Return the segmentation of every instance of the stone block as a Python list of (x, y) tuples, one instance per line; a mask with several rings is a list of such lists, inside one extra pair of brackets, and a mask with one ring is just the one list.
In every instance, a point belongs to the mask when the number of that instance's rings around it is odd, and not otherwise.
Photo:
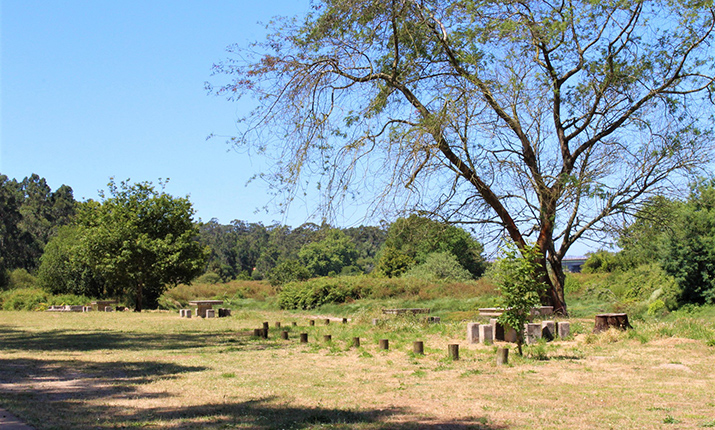
[(479, 342), (479, 331), (480, 325), (479, 323), (469, 322), (471, 323), (467, 323), (467, 335), (466, 339), (468, 343), (473, 344), (475, 344)]
[(215, 318), (216, 316), (216, 310), (214, 309), (206, 309), (205, 313), (205, 317), (208, 318)]
[(492, 327), (491, 325), (480, 325), (478, 331), (479, 329), (479, 342), (483, 344), (486, 343), (491, 343), (494, 341)]
[(517, 340), (517, 334), (516, 330), (510, 327), (505, 327), (504, 330), (504, 341), (509, 342), (515, 343)]
[(547, 340), (547, 341), (551, 341), (555, 339), (556, 333), (556, 325), (554, 321), (541, 321), (541, 336)]
[(537, 343), (539, 338), (541, 338), (541, 323), (528, 323), (524, 325), (525, 333), (524, 337), (526, 345), (529, 345)]
[(499, 324), (497, 319), (496, 318), (492, 318), (491, 320), (490, 318), (490, 324), (492, 328), (492, 334), (495, 341), (505, 341), (505, 332), (504, 327), (500, 324)]
[(192, 316), (192, 310), (190, 309), (186, 309), (185, 312), (185, 317), (187, 318), (191, 318)]
[(562, 339), (566, 338), (570, 336), (570, 323), (568, 322), (558, 322), (557, 326), (558, 336), (558, 337)]
[(112, 312), (115, 310), (110, 306), (105, 306), (104, 311), (107, 312)]

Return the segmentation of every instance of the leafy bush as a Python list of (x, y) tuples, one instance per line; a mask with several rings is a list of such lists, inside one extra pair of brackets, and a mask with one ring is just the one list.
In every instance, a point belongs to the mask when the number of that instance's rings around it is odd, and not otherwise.
[(623, 264), (618, 254), (603, 250), (600, 250), (589, 255), (582, 268), (582, 273), (610, 273), (624, 269)]
[(36, 288), (25, 288), (23, 289), (15, 289), (4, 292), (1, 296), (3, 310), (33, 310), (40, 309), (46, 306), (49, 295), (43, 290)]
[(423, 263), (410, 269), (404, 276), (408, 277), (417, 278), (433, 281), (453, 280), (454, 281), (466, 281), (472, 279), (472, 274), (464, 268), (453, 254), (446, 252), (436, 252), (428, 255)]
[(18, 268), (19, 269), (12, 270), (9, 275), (9, 289), (22, 289), (33, 288), (37, 286), (36, 283), (37, 281), (35, 277), (29, 273), (26, 269)]
[(218, 273), (212, 272), (207, 272), (197, 278), (194, 282), (198, 284), (216, 284), (222, 282), (222, 278), (221, 277)]
[(295, 260), (287, 260), (274, 268), (270, 271), (267, 278), (271, 285), (275, 286), (297, 281), (304, 281), (310, 278), (311, 272), (302, 264)]
[(312, 309), (325, 304), (332, 303), (342, 303), (349, 299), (357, 299), (361, 298), (360, 289), (356, 284), (351, 281), (351, 277), (343, 278), (320, 278), (300, 283), (290, 283), (284, 286), (278, 295), (278, 303), (280, 308), (285, 309)]

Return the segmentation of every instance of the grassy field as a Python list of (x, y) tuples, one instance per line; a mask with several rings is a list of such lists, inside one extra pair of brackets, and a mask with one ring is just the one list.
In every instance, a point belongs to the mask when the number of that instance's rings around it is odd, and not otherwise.
[[(715, 427), (715, 327), (712, 316), (690, 316), (663, 322), (634, 321), (635, 330), (590, 335), (591, 319), (571, 320), (577, 334), (572, 339), (529, 347), (524, 359), (511, 352), (509, 366), (495, 367), (495, 345), (470, 345), (465, 342), (466, 323), (456, 320), (431, 325), (412, 318), (390, 318), (373, 327), (374, 311), (351, 312), (349, 324), (323, 323), (326, 317), (342, 318), (340, 314), (295, 313), (264, 310), (238, 310), (229, 319), (182, 319), (175, 313), (80, 313), (0, 312), (0, 404), (38, 429), (186, 428), (223, 429), (643, 429)], [(267, 320), (271, 328), (268, 340), (249, 336)], [(460, 343), (460, 361), (447, 358), (447, 344)], [(415, 356), (411, 351), (416, 339), (425, 343), (425, 356)], [(389, 339), (390, 351), (378, 350), (379, 339)], [(298, 343), (299, 333), (309, 333), (309, 344)], [(361, 338), (361, 348), (351, 348), (353, 336)], [(289, 340), (280, 340), (280, 330), (289, 331)], [(322, 341), (325, 334), (332, 335), (331, 343)], [(309, 318), (318, 321), (309, 327)]]

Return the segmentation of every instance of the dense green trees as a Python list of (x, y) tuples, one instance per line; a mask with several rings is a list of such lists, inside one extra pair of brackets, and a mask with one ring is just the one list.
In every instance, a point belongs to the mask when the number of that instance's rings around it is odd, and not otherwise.
[(198, 229), (192, 218), (194, 211), (188, 199), (173, 197), (162, 190), (157, 190), (149, 181), (135, 184), (109, 182), (109, 193), (101, 202), (89, 201), (81, 204), (74, 225), (64, 229), (50, 242), (40, 270), (40, 283), (52, 292), (71, 292), (99, 297), (120, 297), (139, 311), (146, 307), (156, 307), (157, 300), (166, 287), (189, 282), (204, 271), (207, 252), (197, 241)]
[(0, 173), (0, 288), (4, 287), (3, 281), (8, 279), (7, 272), (16, 269), (24, 269), (32, 273), (37, 269), (46, 244), (61, 226), (68, 224), (75, 212), (76, 203), (73, 196), (72, 190), (69, 186), (63, 185), (53, 192), (44, 179), (35, 174), (25, 178), (20, 183)]
[(484, 247), (466, 231), (455, 226), (439, 222), (412, 214), (407, 218), (399, 218), (389, 228), (384, 246), (377, 267), (379, 271), (389, 277), (398, 276), (405, 272), (415, 265), (423, 264), (432, 253), (447, 253), (453, 255), (462, 267), (468, 271), (473, 277), (478, 277), (484, 272), (485, 264), (482, 254)]
[(682, 303), (709, 304), (715, 304), (715, 180), (695, 188), (688, 200), (680, 206), (676, 213), (675, 223), (669, 233), (663, 235), (662, 265), (667, 272), (675, 278), (682, 291), (680, 299)]

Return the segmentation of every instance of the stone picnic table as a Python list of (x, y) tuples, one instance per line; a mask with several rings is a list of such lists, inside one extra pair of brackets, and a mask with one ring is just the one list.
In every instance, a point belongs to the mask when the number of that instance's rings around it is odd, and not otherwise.
[(96, 305), (98, 311), (106, 311), (107, 307), (117, 303), (117, 300), (98, 300), (91, 303), (92, 305)]
[(207, 310), (213, 309), (213, 305), (218, 305), (223, 304), (223, 300), (195, 300), (188, 303), (197, 306), (197, 311), (196, 313), (198, 317), (207, 318)]

